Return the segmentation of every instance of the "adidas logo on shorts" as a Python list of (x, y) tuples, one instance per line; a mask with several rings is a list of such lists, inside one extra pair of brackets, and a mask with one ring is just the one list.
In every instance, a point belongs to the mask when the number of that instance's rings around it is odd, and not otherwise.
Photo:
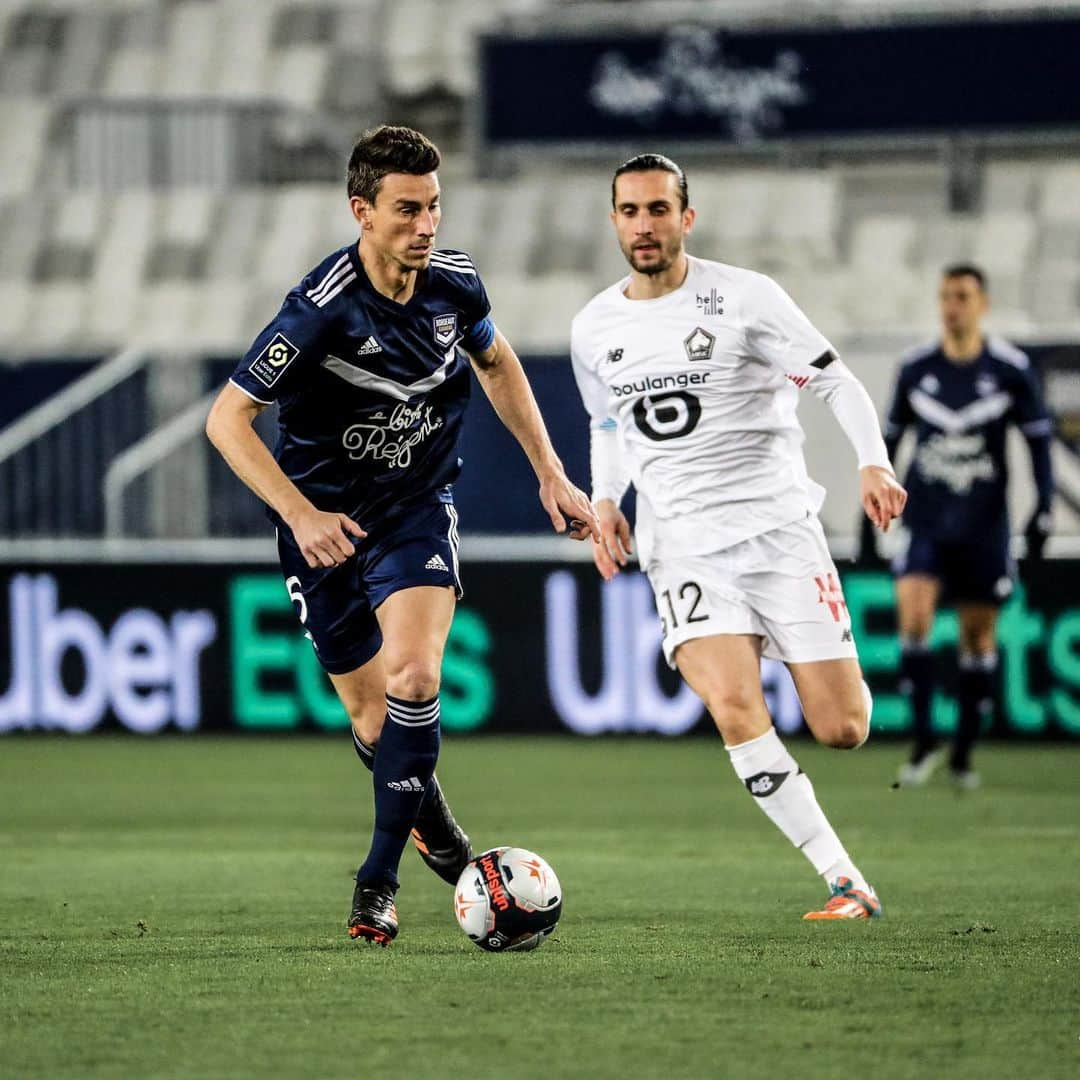
[(415, 776), (405, 780), (387, 782), (387, 786), (393, 790), (403, 792), (420, 792), (424, 790), (425, 786)]
[(444, 572), (448, 571), (448, 567), (440, 555), (436, 553), (429, 559), (425, 565), (425, 569), (430, 570), (442, 571)]
[(368, 336), (358, 350), (358, 355), (370, 355), (380, 353), (383, 351), (381, 346), (374, 336)]

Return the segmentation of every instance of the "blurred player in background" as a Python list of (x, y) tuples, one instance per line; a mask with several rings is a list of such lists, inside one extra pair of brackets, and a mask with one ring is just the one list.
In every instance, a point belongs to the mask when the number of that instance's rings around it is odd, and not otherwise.
[[(348, 934), (386, 946), (397, 934), (398, 864), (411, 832), (424, 861), (452, 884), (472, 854), (469, 840), (454, 820), (434, 775), (440, 740), (439, 684), (443, 650), (461, 588), (458, 569), (458, 522), (450, 486), (461, 470), (456, 446), (470, 390), (469, 367), (457, 346), (465, 350), (487, 396), (530, 460), (539, 481), (541, 502), (559, 532), (569, 514), (577, 540), (600, 531), (588, 499), (569, 482), (552, 446), (521, 366), (510, 345), (494, 326), (484, 286), (468, 254), (433, 247), (440, 216), (439, 152), (423, 135), (408, 128), (384, 126), (365, 133), (352, 150), (348, 168), (348, 197), (361, 239), (329, 255), (288, 294), (279, 313), (257, 338), (214, 404), (206, 433), (239, 477), (267, 504), (277, 532), (283, 576), (299, 617), (351, 720), (355, 750), (374, 776), (375, 819), (370, 851), (357, 873)], [(279, 406), (279, 437), (273, 455), (251, 428), (256, 415), (275, 401)]]
[(1015, 568), (1009, 552), (1010, 531), (1006, 503), (1006, 437), (1008, 424), (1018, 425), (1030, 448), (1038, 502), (1026, 529), (1028, 558), (1039, 559), (1050, 531), (1053, 488), (1050, 448), (1052, 430), (1028, 356), (1007, 342), (984, 334), (981, 324), (988, 307), (987, 279), (979, 268), (964, 264), (945, 269), (939, 288), (942, 341), (911, 353), (899, 371), (885, 434), (892, 457), (906, 429), (915, 427), (914, 456), (905, 482), (911, 497), (902, 519), (909, 532), (907, 549), (894, 560), (903, 684), (911, 700), (915, 741), (910, 760), (901, 767), (898, 781), (907, 787), (925, 784), (942, 759), (931, 732), (931, 705), (935, 680), (933, 655), (929, 643), (936, 607), (945, 598), (956, 604), (959, 623), (959, 722), (949, 762), (952, 778), (961, 788), (975, 788), (979, 782), (970, 758), (982, 724), (993, 716), (997, 691), (996, 622), (999, 608), (1012, 593)]
[(831, 893), (823, 908), (805, 915), (816, 920), (879, 916), (882, 905), (821, 811), (811, 783), (773, 729), (760, 684), (761, 655), (784, 660), (794, 678), (808, 726), (818, 741), (833, 747), (858, 748), (868, 736), (872, 702), (859, 666), (844, 598), (817, 514), (825, 492), (807, 476), (795, 410), (798, 390), (807, 386), (827, 402), (856, 450), (864, 510), (882, 530), (902, 511), (906, 494), (894, 477), (871, 400), (828, 342), (777, 284), (762, 274), (688, 256), (683, 246), (694, 220), (683, 170), (664, 156), (647, 154), (623, 163), (612, 178), (613, 224), (631, 274), (595, 297), (574, 319), (571, 354), (580, 392), (590, 417), (593, 496), (605, 539), (593, 549), (596, 565), (606, 580), (618, 573), (631, 549), (629, 525), (618, 505), (631, 481), (636, 489), (638, 557), (652, 584), (662, 624), (664, 655), (705, 702), (720, 732), (736, 773), (756, 802), (823, 877)]

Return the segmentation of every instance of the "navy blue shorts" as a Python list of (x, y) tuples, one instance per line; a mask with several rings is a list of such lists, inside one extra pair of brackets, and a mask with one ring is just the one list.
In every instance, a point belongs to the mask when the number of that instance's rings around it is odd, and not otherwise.
[(347, 674), (371, 660), (382, 646), (382, 635), (374, 612), (392, 593), (415, 586), (445, 586), (454, 588), (459, 600), (462, 594), (459, 576), (457, 514), (453, 504), (433, 495), (430, 500), (401, 513), (355, 543), (356, 553), (339, 566), (310, 568), (291, 535), (279, 529), (278, 549), (286, 587), (323, 668), (331, 674)]
[(895, 578), (910, 574), (925, 574), (937, 578), (942, 584), (942, 601), (999, 605), (1006, 602), (1013, 591), (1016, 567), (1009, 551), (1009, 536), (1006, 528), (994, 528), (982, 539), (964, 542), (942, 541), (917, 530), (909, 534), (906, 550), (897, 555), (891, 565)]

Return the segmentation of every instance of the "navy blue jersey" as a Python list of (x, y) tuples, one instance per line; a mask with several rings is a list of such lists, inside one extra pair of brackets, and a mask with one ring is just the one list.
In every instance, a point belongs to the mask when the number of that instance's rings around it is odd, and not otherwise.
[(1049, 441), (1051, 427), (1030, 362), (1023, 352), (1001, 339), (987, 338), (980, 356), (970, 363), (949, 361), (939, 345), (915, 351), (901, 367), (885, 431), (892, 452), (907, 427), (914, 426), (916, 441), (913, 459), (904, 482), (909, 494), (902, 521), (910, 528), (944, 541), (971, 541), (1007, 526), (1006, 489), (1007, 480), (1006, 435), (1009, 423), (1017, 425), (1029, 440)]
[[(286, 298), (275, 319), (260, 333), (230, 380), (257, 402), (279, 404), (279, 434), (273, 455), (284, 472), (319, 510), (346, 513), (366, 529), (453, 482), (461, 469), (456, 446), (471, 387), (468, 362), (457, 346), (481, 352), (495, 339), (487, 295), (469, 255), (454, 251), (435, 251), (428, 269), (419, 273), (413, 298), (401, 305), (376, 291), (364, 272), (355, 243), (325, 258)], [(272, 510), (270, 516), (280, 528), (284, 525)]]

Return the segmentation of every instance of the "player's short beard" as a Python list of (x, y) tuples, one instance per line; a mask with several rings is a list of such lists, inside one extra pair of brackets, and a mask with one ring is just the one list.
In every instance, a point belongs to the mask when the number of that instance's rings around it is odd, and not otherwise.
[(635, 257), (635, 253), (632, 246), (623, 249), (624, 255), (634, 271), (647, 276), (656, 276), (669, 270), (676, 260), (680, 251), (680, 246), (678, 242), (666, 247), (661, 241), (655, 241), (660, 249), (658, 258), (653, 262), (646, 265), (639, 265)]

